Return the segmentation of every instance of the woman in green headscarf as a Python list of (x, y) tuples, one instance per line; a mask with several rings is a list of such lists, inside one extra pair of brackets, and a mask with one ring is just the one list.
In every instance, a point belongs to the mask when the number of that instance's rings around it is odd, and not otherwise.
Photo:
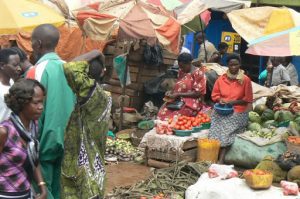
[(62, 198), (68, 199), (97, 198), (103, 198), (104, 192), (104, 180), (105, 176), (104, 163), (104, 156), (106, 136), (108, 129), (108, 122), (110, 117), (111, 103), (111, 98), (109, 94), (103, 90), (99, 83), (104, 75), (105, 70), (104, 63), (104, 56), (95, 50), (76, 58), (73, 62), (64, 64), (64, 71), (69, 85), (77, 97), (77, 102), (74, 110), (72, 113), (65, 135), (65, 152), (62, 167)]

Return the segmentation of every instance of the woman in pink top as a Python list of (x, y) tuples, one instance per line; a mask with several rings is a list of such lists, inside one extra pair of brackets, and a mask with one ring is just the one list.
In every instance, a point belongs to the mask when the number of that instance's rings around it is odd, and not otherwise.
[(9, 90), (9, 92), (5, 97), (5, 102), (12, 111), (12, 113), (9, 119), (4, 121), (0, 125), (0, 199), (14, 198), (15, 199), (28, 199), (33, 197), (31, 193), (31, 181), (34, 180), (39, 187), (40, 194), (34, 198), (41, 199), (46, 199), (47, 196), (45, 184), (41, 174), (38, 155), (39, 144), (37, 140), (37, 124), (36, 120), (42, 115), (45, 92), (45, 89), (37, 80), (21, 79), (14, 84)]

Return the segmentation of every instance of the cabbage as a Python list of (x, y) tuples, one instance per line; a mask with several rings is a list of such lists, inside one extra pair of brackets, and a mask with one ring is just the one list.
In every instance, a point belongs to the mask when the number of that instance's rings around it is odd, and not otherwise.
[(261, 123), (261, 119), (258, 113), (252, 111), (250, 112), (249, 113), (249, 119), (251, 122), (252, 123)]
[(252, 123), (248, 125), (247, 129), (251, 131), (255, 131), (260, 132), (261, 130), (262, 129), (260, 124), (258, 123)]

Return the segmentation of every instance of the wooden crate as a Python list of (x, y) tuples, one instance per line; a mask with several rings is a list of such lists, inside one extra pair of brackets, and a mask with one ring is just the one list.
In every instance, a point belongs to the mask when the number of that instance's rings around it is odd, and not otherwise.
[(148, 166), (159, 168), (162, 168), (171, 166), (174, 162), (181, 161), (193, 162), (196, 161), (197, 155), (197, 142), (198, 141), (194, 140), (193, 141), (189, 141), (185, 142), (182, 149), (184, 152), (183, 154), (179, 154), (175, 151), (164, 152), (156, 150), (152, 150), (146, 149), (146, 162)]

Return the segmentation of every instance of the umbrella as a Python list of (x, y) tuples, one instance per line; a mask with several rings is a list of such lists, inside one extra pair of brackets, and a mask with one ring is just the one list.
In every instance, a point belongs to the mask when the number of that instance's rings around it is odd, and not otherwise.
[(158, 7), (144, 3), (144, 2), (133, 0), (120, 0), (116, 1), (111, 1), (107, 3), (100, 3), (73, 11), (77, 21), (87, 35), (93, 39), (98, 40), (106, 40), (113, 33), (117, 30), (118, 32), (118, 38), (123, 39), (147, 39), (148, 43), (153, 44), (157, 40), (168, 50), (172, 52), (178, 52), (180, 29), (180, 25), (174, 17), (169, 13)]
[(244, 9), (239, 10), (235, 10), (227, 14), (228, 17), (233, 27), (248, 43), (254, 40), (267, 35), (283, 31), (300, 25), (300, 13), (299, 13), (292, 9), (283, 7), (284, 8), (271, 7), (267, 6), (265, 7), (260, 7)]
[(252, 8), (241, 10), (232, 11), (228, 16), (234, 28), (249, 44), (249, 48), (246, 52), (250, 54), (258, 55), (273, 56), (282, 56), (299, 55), (299, 40), (300, 42), (299, 34), (300, 18), (300, 14), (292, 9), (283, 7), (284, 8), (268, 7), (259, 7), (257, 8)]
[(202, 15), (199, 19), (200, 14), (204, 12), (205, 10), (210, 9), (220, 11), (227, 13), (233, 10), (248, 7), (251, 5), (251, 1), (224, 0), (144, 0), (145, 2), (154, 4), (163, 7), (167, 10), (172, 11), (175, 13), (177, 19), (182, 26), (183, 24), (182, 31), (183, 33), (190, 32), (196, 32), (202, 30), (201, 24), (203, 21), (206, 25), (208, 23)]
[(300, 55), (300, 26), (296, 26), (298, 27), (292, 28), (287, 30), (261, 37), (257, 39), (252, 41), (249, 43), (249, 47), (246, 52), (247, 53), (255, 55), (268, 56), (294, 56)]
[(59, 14), (43, 4), (39, 2), (32, 0), (0, 0), (0, 7), (1, 8), (0, 15), (0, 34), (4, 35), (5, 34), (15, 34), (21, 31), (31, 31), (37, 26), (41, 24), (47, 23), (52, 24), (56, 26), (62, 25), (65, 21), (64, 17)]

